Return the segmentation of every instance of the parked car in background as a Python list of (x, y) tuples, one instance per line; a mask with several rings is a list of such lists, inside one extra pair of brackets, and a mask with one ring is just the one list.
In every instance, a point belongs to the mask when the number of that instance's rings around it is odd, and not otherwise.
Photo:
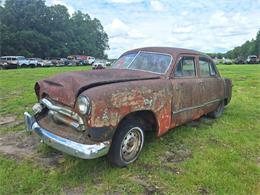
[(106, 68), (106, 60), (98, 59), (97, 58), (93, 64), (92, 62), (92, 69), (102, 69)]
[(2, 56), (2, 58), (3, 58), (7, 61), (12, 63), (12, 64), (16, 63), (17, 65), (17, 67), (29, 67), (29, 60), (28, 60), (23, 56)]
[(223, 64), (230, 65), (232, 64), (232, 60), (230, 59), (224, 59), (223, 62)]
[(245, 60), (242, 59), (244, 58), (238, 57), (234, 60), (235, 65), (236, 64), (245, 64)]
[(87, 63), (88, 65), (92, 65), (95, 61), (95, 58), (91, 56), (87, 56)]
[(5, 69), (12, 69), (20, 67), (18, 64), (18, 63), (16, 58), (11, 56), (2, 56), (0, 59), (0, 70)]
[(37, 65), (38, 67), (38, 60), (35, 58), (27, 58), (28, 62), (28, 66), (32, 68), (36, 67)]
[(248, 64), (256, 64), (257, 62), (257, 56), (255, 55), (249, 55), (246, 61)]
[(33, 106), (33, 115), (24, 112), (25, 122), (28, 131), (34, 131), (43, 142), (59, 150), (74, 156), (85, 159), (93, 159), (108, 154), (108, 158), (114, 165), (122, 167), (134, 162), (138, 158), (144, 143), (146, 131), (155, 131), (158, 136), (165, 134), (170, 129), (198, 118), (204, 115), (217, 118), (221, 116), (226, 105), (230, 102), (232, 94), (232, 80), (221, 77), (214, 63), (210, 57), (200, 52), (184, 49), (164, 47), (149, 47), (128, 51), (121, 55), (117, 61), (108, 69), (62, 73), (37, 82), (34, 88), (39, 102)]

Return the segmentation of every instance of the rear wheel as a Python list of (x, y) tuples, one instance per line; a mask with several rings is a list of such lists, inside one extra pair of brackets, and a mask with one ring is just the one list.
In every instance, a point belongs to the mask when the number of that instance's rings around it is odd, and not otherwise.
[(223, 114), (224, 108), (224, 100), (222, 100), (219, 104), (217, 108), (213, 111), (209, 113), (208, 114), (209, 117), (214, 118), (218, 118)]
[(142, 149), (144, 141), (144, 136), (142, 124), (140, 122), (133, 120), (128, 120), (123, 122), (117, 130), (114, 136), (110, 150), (108, 154), (108, 157), (111, 163), (116, 166), (121, 167), (127, 166), (129, 164), (135, 161), (138, 157)]

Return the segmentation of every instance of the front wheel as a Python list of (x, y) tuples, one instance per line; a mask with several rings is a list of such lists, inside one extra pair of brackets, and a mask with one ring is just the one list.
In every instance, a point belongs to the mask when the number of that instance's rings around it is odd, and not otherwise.
[(142, 124), (136, 121), (128, 120), (123, 123), (117, 130), (114, 136), (110, 150), (108, 154), (108, 157), (111, 163), (119, 167), (123, 167), (135, 161), (138, 157), (142, 149), (144, 141), (144, 136)]
[(208, 114), (209, 117), (214, 118), (218, 118), (223, 114), (224, 108), (224, 101), (222, 100), (219, 104), (217, 108), (213, 111), (209, 113)]

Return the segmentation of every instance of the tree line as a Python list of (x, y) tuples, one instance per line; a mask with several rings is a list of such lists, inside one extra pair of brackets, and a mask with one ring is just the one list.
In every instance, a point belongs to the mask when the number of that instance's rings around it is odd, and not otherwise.
[(44, 0), (6, 0), (3, 6), (0, 6), (0, 28), (1, 32), (0, 39), (0, 55), (22, 55), (28, 57), (39, 57), (43, 58), (48, 57), (66, 57), (72, 54), (90, 55), (100, 58), (106, 58), (105, 50), (109, 49), (108, 42), (108, 36), (105, 32), (99, 20), (95, 18), (93, 19), (87, 14), (77, 11), (71, 17), (66, 7), (62, 5), (47, 6)]
[(210, 57), (224, 58), (222, 57), (233, 59), (238, 58), (245, 59), (250, 55), (255, 55), (259, 56), (260, 54), (260, 29), (257, 33), (256, 38), (251, 40), (252, 41), (247, 41), (243, 44), (240, 46), (238, 46), (231, 50), (225, 53), (209, 53), (208, 55), (212, 56)]

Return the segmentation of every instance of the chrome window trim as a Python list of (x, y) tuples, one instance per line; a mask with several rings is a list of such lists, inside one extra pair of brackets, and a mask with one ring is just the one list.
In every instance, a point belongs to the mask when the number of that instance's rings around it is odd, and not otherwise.
[(202, 104), (190, 107), (185, 108), (175, 111), (172, 112), (173, 115), (183, 112), (188, 111), (193, 109), (197, 109), (208, 105), (211, 104), (218, 102), (222, 101), (220, 100), (222, 99), (214, 99), (216, 100), (212, 100)]

